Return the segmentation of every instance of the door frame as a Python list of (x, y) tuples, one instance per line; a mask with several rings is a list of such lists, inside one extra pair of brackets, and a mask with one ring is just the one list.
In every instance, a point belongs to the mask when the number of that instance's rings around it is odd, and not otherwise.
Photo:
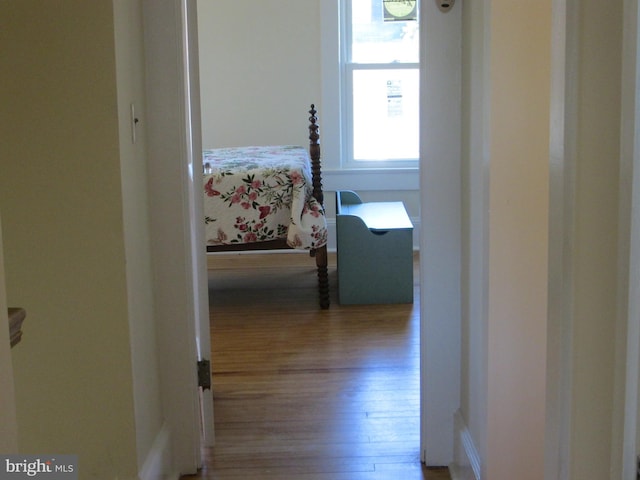
[(423, 2), (421, 16), (421, 96), (420, 119), (421, 123), (420, 184), (421, 209), (420, 258), (421, 333), (420, 337), (421, 383), (421, 460), (429, 466), (449, 465), (453, 461), (454, 447), (454, 415), (460, 405), (461, 365), (461, 114), (461, 72), (462, 60), (461, 37), (463, 2), (457, 2), (448, 13), (440, 12), (435, 2)]
[[(620, 279), (623, 286), (628, 280), (628, 287), (626, 305), (620, 309), (627, 312), (621, 330), (626, 330), (626, 338), (621, 338), (615, 350), (625, 353), (624, 400), (622, 443), (622, 467), (621, 478), (636, 478), (636, 465), (639, 446), (640, 422), (640, 231), (640, 125), (638, 113), (640, 109), (640, 98), (637, 93), (640, 86), (639, 64), (637, 57), (639, 50), (639, 18), (640, 12), (637, 1), (624, 1), (624, 18), (623, 45), (621, 149), (620, 179), (621, 185), (620, 220), (629, 224), (621, 226), (621, 233), (627, 233), (622, 240), (621, 251), (624, 256), (621, 260), (622, 274), (626, 277)], [(624, 266), (628, 259), (628, 271)]]
[[(420, 167), (421, 211), (421, 379), (421, 460), (429, 465), (448, 465), (453, 459), (454, 414), (460, 403), (460, 139), (461, 49), (461, 1), (447, 15), (440, 12), (434, 2), (425, 2), (421, 18), (423, 35), (421, 90), (434, 92), (433, 96), (421, 95), (421, 163)], [(186, 319), (194, 316), (194, 295), (198, 295), (189, 280), (193, 273), (185, 275), (193, 258), (187, 233), (174, 227), (182, 224), (187, 231), (192, 227), (185, 222), (189, 217), (183, 171), (176, 172), (176, 158), (184, 158), (188, 149), (184, 130), (177, 132), (175, 126), (184, 124), (186, 80), (181, 69), (185, 47), (181, 34), (183, 1), (195, 4), (195, 0), (144, 0), (145, 34), (148, 63), (149, 117), (159, 121), (149, 136), (149, 153), (153, 170), (150, 174), (151, 192), (162, 192), (174, 187), (182, 193), (183, 206), (178, 209), (159, 194), (151, 201), (156, 211), (162, 212), (163, 222), (152, 223), (155, 247), (155, 264), (165, 264), (158, 280), (173, 286), (172, 292), (159, 288), (161, 320), (159, 339), (161, 357), (172, 359), (171, 364), (163, 363), (163, 394), (173, 438), (180, 438), (179, 446), (174, 442), (176, 466), (181, 472), (188, 472), (200, 465), (199, 442), (197, 396), (185, 399), (184, 391), (196, 391), (190, 371), (195, 350), (195, 326)], [(170, 274), (167, 258), (169, 251), (176, 257), (176, 241), (184, 255)], [(178, 299), (182, 311), (171, 316), (177, 305), (168, 303), (171, 298)], [(451, 73), (447, 75), (425, 75), (443, 69)], [(198, 37), (191, 25), (192, 38)], [(192, 104), (193, 112), (200, 106)]]
[[(211, 362), (211, 344), (209, 318), (209, 304), (206, 256), (204, 247), (205, 229), (202, 219), (204, 218), (204, 207), (201, 198), (202, 179), (199, 173), (203, 171), (202, 155), (194, 153), (202, 151), (199, 62), (197, 26), (197, 0), (182, 0), (184, 27), (183, 41), (186, 54), (186, 67), (188, 74), (185, 80), (188, 88), (185, 95), (186, 119), (189, 140), (190, 176), (187, 182), (191, 233), (190, 237), (191, 247), (191, 265), (193, 274), (196, 339), (197, 359)], [(213, 446), (215, 442), (213, 394), (211, 389), (201, 389), (199, 391), (199, 400), (201, 416), (201, 428), (203, 446)]]
[(187, 21), (192, 29), (197, 19), (188, 15), (189, 10), (195, 12), (195, 0), (142, 0), (143, 10), (147, 85), (146, 127), (149, 164), (149, 185), (151, 210), (152, 256), (154, 269), (155, 305), (157, 322), (159, 371), (163, 411), (170, 434), (174, 470), (182, 474), (195, 473), (202, 464), (201, 446), (212, 442), (213, 426), (212, 415), (203, 420), (202, 411), (212, 404), (211, 390), (206, 391), (201, 405), (197, 374), (198, 343), (208, 350), (208, 293), (204, 247), (204, 228), (196, 218), (202, 218), (195, 195), (198, 173), (202, 171), (200, 156), (192, 153), (200, 149), (200, 136), (192, 133), (199, 128), (199, 108), (192, 108), (198, 99), (197, 78), (188, 79), (198, 71), (189, 68), (189, 59), (198, 43), (187, 43), (198, 37), (188, 34)]

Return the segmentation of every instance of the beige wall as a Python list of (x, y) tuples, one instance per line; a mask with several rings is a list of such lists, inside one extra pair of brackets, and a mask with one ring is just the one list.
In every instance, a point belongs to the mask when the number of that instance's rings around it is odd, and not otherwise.
[[(3, 218), (8, 303), (27, 308), (23, 341), (13, 355), (18, 412), (19, 450), (25, 453), (71, 453), (79, 455), (81, 478), (134, 478), (138, 471), (136, 450), (147, 450), (159, 420), (148, 418), (158, 412), (157, 398), (153, 401), (153, 377), (147, 394), (135, 387), (132, 371), (152, 373), (153, 356), (148, 347), (132, 356), (131, 347), (144, 346), (143, 339), (150, 334), (149, 265), (144, 253), (146, 225), (137, 223), (144, 214), (144, 202), (131, 210), (145, 196), (144, 185), (139, 183), (144, 168), (133, 163), (143, 155), (139, 151), (127, 150), (120, 140), (118, 103), (126, 104), (129, 92), (138, 94), (140, 85), (129, 78), (122, 93), (116, 89), (116, 58), (121, 63), (127, 59), (122, 50), (115, 52), (113, 1), (59, 0), (0, 1), (0, 44), (4, 45), (0, 69), (2, 78), (0, 208)], [(134, 409), (134, 399), (149, 400), (150, 413)], [(140, 43), (133, 43), (132, 57), (140, 54)], [(136, 436), (136, 426), (143, 430), (142, 439)]]
[[(3, 393), (0, 397), (0, 452), (9, 453), (13, 453), (17, 452), (17, 427), (15, 401), (15, 394), (11, 353), (9, 330), (7, 322), (7, 326), (0, 324), (0, 389)], [(1, 225), (0, 226), (0, 312), (4, 312), (0, 317), (0, 322), (6, 322), (7, 317), (5, 313), (7, 309), (4, 267), (4, 261)]]
[[(570, 3), (569, 16), (551, 45), (552, 2), (480, 2), (466, 3), (463, 18), (463, 324), (461, 412), (480, 457), (486, 478), (543, 478), (545, 428), (557, 435), (560, 422), (568, 428), (567, 448), (546, 473), (558, 474), (558, 467), (571, 479), (607, 479), (616, 470), (620, 413), (616, 408), (614, 379), (620, 376), (620, 365), (615, 365), (618, 289), (624, 289), (617, 266), (620, 117), (622, 2), (604, 4), (595, 1)], [(565, 69), (555, 96), (549, 91), (553, 56), (563, 59), (553, 67)], [(549, 213), (564, 223), (548, 236)], [(549, 298), (554, 301), (554, 325), (547, 331)], [(552, 170), (549, 161), (549, 138), (556, 139)], [(547, 250), (564, 265), (547, 266)], [(546, 391), (545, 378), (553, 382), (564, 380), (563, 384)], [(563, 35), (568, 35), (567, 59), (555, 49), (564, 49)], [(550, 183), (553, 187), (554, 204), (548, 204)], [(562, 403), (566, 393), (571, 418)], [(485, 274), (488, 278), (488, 291), (482, 292)], [(562, 351), (546, 352), (547, 343)], [(561, 112), (551, 117), (550, 107)]]
[(575, 82), (577, 108), (576, 137), (575, 239), (571, 274), (573, 278), (573, 384), (571, 404), (574, 413), (571, 435), (572, 478), (609, 478), (614, 413), (615, 339), (617, 308), (617, 288), (625, 288), (617, 283), (618, 207), (621, 100), (622, 1), (601, 3), (593, 0), (581, 3), (577, 20), (579, 46), (577, 53), (577, 75)]
[(533, 480), (543, 478), (545, 421), (547, 298), (548, 186), (550, 114), (550, 77), (551, 0), (535, 2), (492, 2), (490, 17), (490, 69), (489, 107), (490, 111), (489, 160), (490, 177), (488, 234), (489, 240), (487, 312), (487, 446), (486, 477), (493, 479), (521, 478)]

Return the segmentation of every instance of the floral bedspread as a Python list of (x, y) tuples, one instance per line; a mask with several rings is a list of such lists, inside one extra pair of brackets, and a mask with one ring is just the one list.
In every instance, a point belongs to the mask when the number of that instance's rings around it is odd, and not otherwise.
[(289, 247), (299, 249), (315, 249), (327, 243), (327, 228), (323, 208), (312, 195), (311, 171), (309, 154), (305, 148), (297, 146), (253, 146), (204, 150), (203, 154), (204, 174), (204, 207), (206, 240), (209, 245), (240, 244), (286, 238)]

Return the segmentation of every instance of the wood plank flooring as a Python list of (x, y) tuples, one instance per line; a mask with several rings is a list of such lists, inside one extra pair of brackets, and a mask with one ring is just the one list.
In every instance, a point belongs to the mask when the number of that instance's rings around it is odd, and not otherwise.
[(446, 468), (426, 469), (419, 461), (419, 310), (417, 285), (414, 305), (342, 306), (337, 303), (335, 265), (330, 262), (330, 279), (333, 287), (331, 309), (319, 310), (317, 303), (316, 278), (312, 259), (302, 255), (285, 259), (293, 266), (285, 268), (275, 266), (284, 263), (280, 255), (242, 257), (235, 255), (209, 261), (214, 406), (216, 446), (205, 452), (206, 460), (202, 471), (193, 479), (312, 480), (412, 480), (416, 479), (443, 480), (450, 478)]

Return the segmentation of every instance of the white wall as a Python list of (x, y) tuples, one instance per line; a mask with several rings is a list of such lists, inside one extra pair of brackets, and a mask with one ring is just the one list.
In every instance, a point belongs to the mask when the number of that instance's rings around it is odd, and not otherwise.
[(307, 112), (311, 103), (320, 104), (321, 94), (319, 0), (247, 0), (239, 2), (216, 2), (201, 0), (198, 5), (202, 114), (204, 148), (244, 145), (249, 142), (256, 144), (308, 144)]

